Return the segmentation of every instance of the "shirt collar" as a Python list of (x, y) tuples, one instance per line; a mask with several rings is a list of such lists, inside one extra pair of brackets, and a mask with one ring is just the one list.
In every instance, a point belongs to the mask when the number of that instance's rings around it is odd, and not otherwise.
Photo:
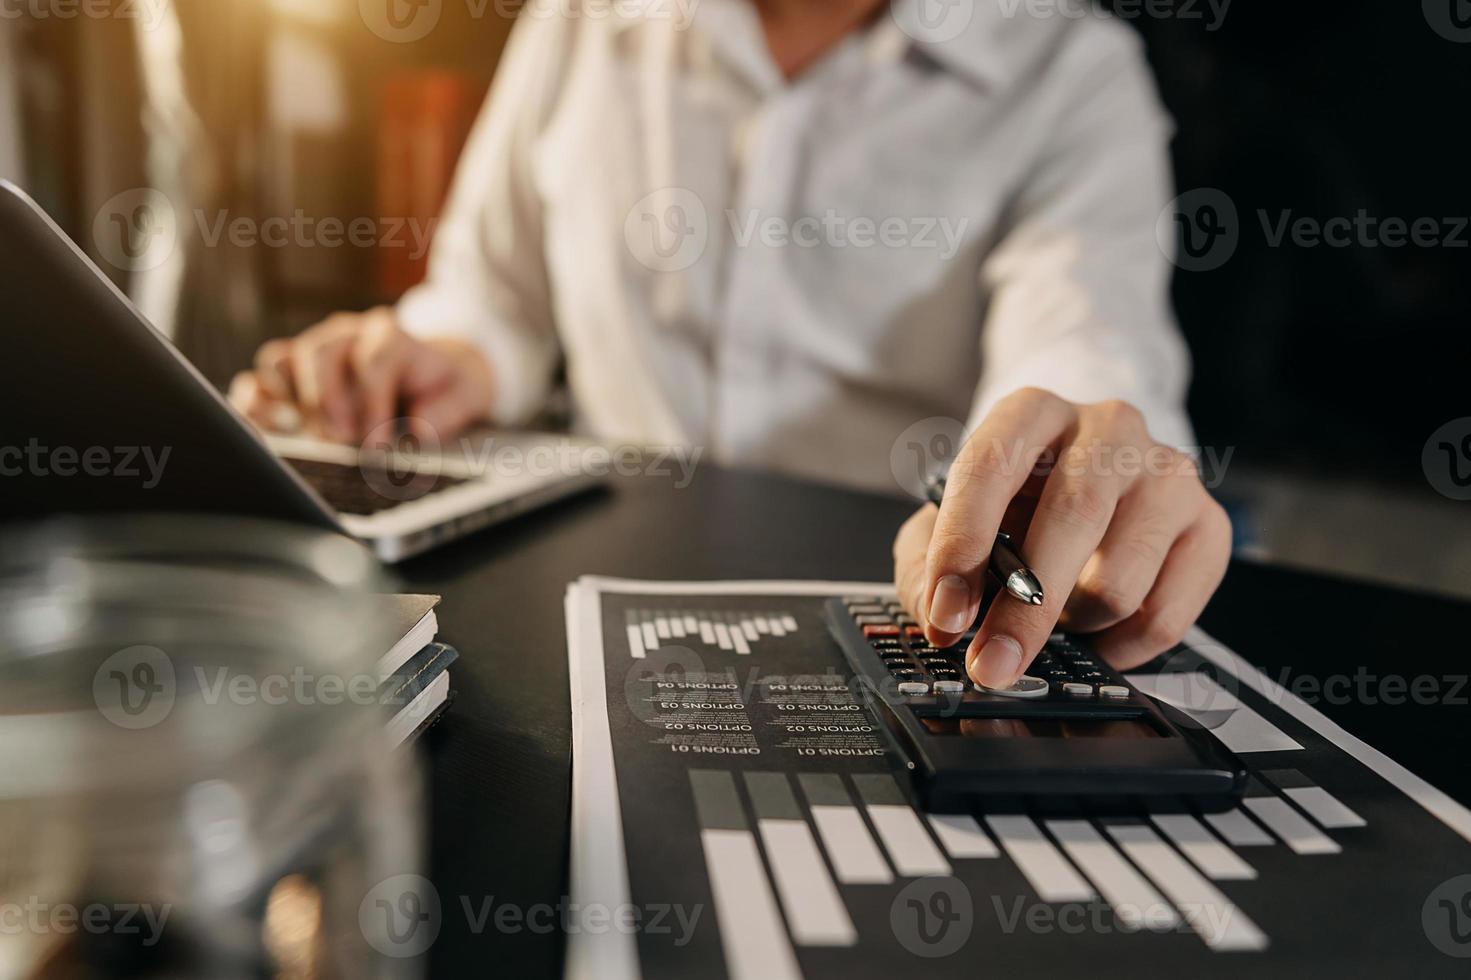
[(1025, 8), (1013, 0), (921, 0), (891, 0), (889, 15), (893, 24), (911, 40), (911, 47), (939, 66), (983, 87), (1000, 87), (1023, 71), (1027, 60), (1035, 55), (1039, 36), (1046, 33), (1035, 31), (1036, 21), (1025, 14)]
[[(1027, 29), (1036, 25), (1013, 0), (1012, 12), (1005, 11), (1009, 0), (891, 0), (874, 30), (902, 34), (900, 50), (915, 50), (938, 66), (983, 87), (1000, 86), (1022, 71), (1027, 58), (1035, 55), (1040, 32)], [(726, 36), (734, 20), (750, 19), (754, 13), (731, 8), (748, 6), (752, 0), (610, 0), (616, 16), (612, 18), (619, 31), (652, 21), (669, 21), (680, 29), (691, 27), (716, 40)]]

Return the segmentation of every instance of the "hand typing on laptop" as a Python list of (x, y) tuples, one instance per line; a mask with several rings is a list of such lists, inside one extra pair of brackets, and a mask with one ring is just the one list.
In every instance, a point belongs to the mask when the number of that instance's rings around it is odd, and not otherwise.
[(228, 394), (234, 407), (264, 429), (279, 431), (302, 430), (336, 442), (391, 441), (394, 435), (385, 424), (402, 415), (409, 419), (410, 433), (422, 439), (443, 440), (487, 419), (492, 400), (493, 384), (490, 366), (474, 344), (450, 338), (417, 339), (401, 330), (392, 309), (375, 309), (364, 313), (338, 313), (295, 337), (270, 341), (258, 350), (253, 370), (236, 375)]
[(974, 682), (1005, 688), (1024, 672), (1059, 622), (1074, 632), (1094, 633), (1093, 647), (1118, 670), (1135, 666), (1179, 643), (1222, 579), (1232, 547), (1230, 519), (1204, 488), (1193, 459), (1151, 439), (1141, 413), (1122, 401), (1078, 406), (1039, 389), (1023, 389), (1001, 400), (972, 433), (950, 470), (942, 507), (926, 504), (902, 526), (893, 545), (898, 594), (936, 648), (955, 644), (978, 615), (988, 560), (998, 529), (1014, 535), (1046, 592), (1042, 605), (1029, 605), (1004, 594), (994, 602), (966, 655), (966, 668)]

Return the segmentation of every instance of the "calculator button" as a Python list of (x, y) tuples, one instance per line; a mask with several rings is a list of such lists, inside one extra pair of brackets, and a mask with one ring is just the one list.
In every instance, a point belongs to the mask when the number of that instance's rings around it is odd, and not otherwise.
[(913, 618), (907, 614), (901, 614), (895, 617), (899, 625), (904, 626), (914, 626), (918, 624)]
[(976, 688), (979, 692), (1001, 696), (1026, 699), (1033, 699), (1045, 697), (1049, 692), (1049, 686), (1046, 680), (1028, 675), (1023, 675), (1010, 687), (1003, 689), (990, 688), (977, 684)]
[(860, 626), (892, 624), (892, 620), (886, 615), (879, 614), (877, 615), (860, 615), (855, 617), (855, 623)]
[(941, 679), (933, 682), (932, 687), (935, 694), (960, 694), (964, 693), (966, 686), (963, 681), (952, 679)]
[(1126, 687), (1118, 685), (1104, 685), (1099, 688), (1099, 693), (1106, 698), (1119, 699), (1127, 699), (1130, 695), (1130, 689)]
[(855, 605), (877, 605), (881, 604), (882, 600), (875, 596), (852, 595), (843, 597), (844, 603), (850, 606)]
[(849, 606), (849, 613), (855, 616), (867, 614), (885, 614), (886, 610), (882, 604), (856, 604)]
[(910, 625), (904, 627), (904, 634), (908, 637), (918, 640), (923, 638), (923, 630), (917, 626)]
[(920, 696), (929, 694), (930, 690), (928, 685), (922, 682), (901, 682), (897, 689), (899, 694), (906, 696)]
[(901, 683), (910, 682), (922, 682), (925, 676), (920, 672), (909, 670), (891, 670), (891, 676), (897, 681)]
[(896, 625), (867, 625), (863, 627), (863, 632), (866, 638), (883, 637), (893, 637), (897, 638), (899, 635), (899, 627)]
[(1095, 693), (1094, 685), (1082, 683), (1066, 683), (1062, 685), (1063, 693), (1071, 697), (1080, 698), (1092, 697)]

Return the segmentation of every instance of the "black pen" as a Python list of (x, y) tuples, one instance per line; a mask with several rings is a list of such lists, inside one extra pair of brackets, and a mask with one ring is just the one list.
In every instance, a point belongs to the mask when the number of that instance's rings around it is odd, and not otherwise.
[[(987, 568), (1014, 598), (1031, 605), (1041, 605), (1044, 600), (1043, 588), (1035, 573), (1029, 568), (1007, 534), (998, 531)], [(937, 507), (941, 507), (946, 485), (946, 477), (943, 473), (932, 477), (925, 483), (925, 497)]]

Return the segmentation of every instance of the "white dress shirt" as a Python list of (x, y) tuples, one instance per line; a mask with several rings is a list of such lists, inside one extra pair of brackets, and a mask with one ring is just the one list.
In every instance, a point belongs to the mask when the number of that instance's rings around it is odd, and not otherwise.
[(405, 297), (398, 311), (411, 333), (470, 337), (488, 354), (498, 380), (494, 419), (513, 426), (542, 408), (559, 358), (564, 358), (580, 429), (606, 440), (702, 447), (707, 458), (897, 493), (891, 459), (903, 432), (928, 432), (946, 418), (971, 425), (1004, 394), (1034, 385), (1081, 403), (1121, 397), (1143, 410), (1158, 441), (1184, 446), (1192, 436), (1182, 407), (1189, 359), (1168, 307), (1169, 257), (1156, 242), (1156, 224), (1172, 193), (1166, 149), (1171, 130), (1131, 30), (1093, 15), (1028, 16), (1028, 4), (951, 4), (970, 13), (964, 27), (924, 20), (928, 0), (895, 0), (869, 28), (852, 34), (791, 82), (770, 58), (755, 8), (746, 0), (699, 0), (686, 23), (676, 0), (648, 0), (635, 16), (625, 4), (560, 1), (522, 13), (463, 161), (433, 247), (428, 280)]

